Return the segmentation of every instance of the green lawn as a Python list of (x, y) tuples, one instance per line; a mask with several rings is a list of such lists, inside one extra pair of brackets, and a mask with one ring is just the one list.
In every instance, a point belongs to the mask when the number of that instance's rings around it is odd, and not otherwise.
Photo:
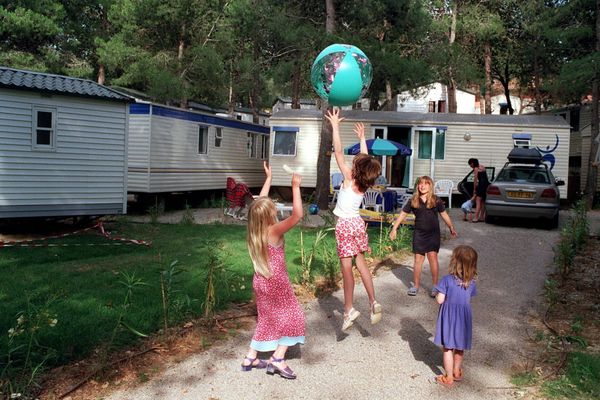
[[(47, 241), (51, 244), (69, 244), (64, 247), (46, 247), (0, 248), (0, 334), (0, 373), (6, 365), (7, 349), (18, 348), (12, 355), (12, 367), (24, 362), (26, 347), (17, 348), (21, 344), (28, 345), (27, 329), (36, 326), (34, 336), (38, 343), (33, 343), (31, 363), (48, 355), (47, 365), (56, 365), (84, 357), (103, 344), (109, 342), (118, 320), (126, 292), (125, 275), (134, 276), (144, 284), (133, 288), (131, 303), (125, 312), (125, 323), (144, 333), (157, 332), (163, 325), (163, 312), (160, 277), (160, 271), (168, 269), (172, 261), (178, 261), (176, 267), (180, 272), (173, 277), (169, 324), (173, 325), (185, 319), (200, 316), (205, 295), (206, 275), (209, 252), (220, 254), (227, 268), (226, 275), (220, 275), (217, 284), (217, 309), (225, 307), (232, 302), (242, 302), (251, 299), (253, 269), (247, 252), (245, 240), (246, 226), (217, 224), (207, 225), (138, 224), (129, 222), (125, 218), (105, 225), (113, 236), (152, 241), (152, 246), (119, 245), (100, 236), (94, 232)], [(305, 251), (310, 251), (318, 230), (296, 227), (286, 235), (286, 258), (291, 279), (298, 283), (302, 272), (300, 253), (300, 232), (303, 231)], [(312, 275), (324, 274), (321, 249), (326, 247), (334, 256), (335, 269), (340, 270), (335, 254), (335, 238), (331, 230), (320, 244), (313, 266)], [(137, 337), (126, 329), (119, 328), (114, 345), (129, 343)], [(370, 229), (371, 245), (378, 255), (379, 229)], [(11, 329), (25, 328), (25, 332), (15, 336), (11, 342), (7, 333)], [(16, 321), (21, 313), (28, 317), (27, 323)]]

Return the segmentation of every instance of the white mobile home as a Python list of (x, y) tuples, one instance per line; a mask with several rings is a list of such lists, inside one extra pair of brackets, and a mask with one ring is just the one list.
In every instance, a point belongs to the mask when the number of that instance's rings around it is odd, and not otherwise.
[(263, 160), (268, 159), (269, 135), (268, 127), (225, 117), (175, 108), (157, 104), (139, 102), (130, 105), (129, 125), (128, 191), (132, 193), (166, 193), (203, 190), (225, 189), (227, 176), (252, 187), (262, 186), (264, 179)]
[[(457, 193), (456, 186), (470, 170), (466, 160), (477, 157), (484, 166), (502, 167), (507, 160), (507, 154), (514, 147), (512, 134), (531, 134), (531, 147), (538, 148), (544, 155), (556, 177), (567, 179), (569, 151), (569, 126), (562, 118), (554, 116), (457, 114), (378, 112), (353, 110), (341, 112), (345, 119), (341, 125), (342, 142), (344, 147), (358, 142), (352, 128), (356, 122), (364, 122), (368, 138), (378, 137), (396, 141), (406, 145), (414, 151), (411, 157), (382, 157), (383, 174), (391, 186), (412, 188), (416, 177), (429, 174), (434, 180), (451, 179), (454, 183), (454, 192)], [(289, 186), (289, 177), (281, 168), (285, 164), (303, 174), (302, 186), (315, 187), (322, 118), (322, 112), (315, 110), (284, 110), (271, 116), (271, 142), (270, 163), (273, 170), (273, 185)], [(338, 171), (334, 156), (331, 160), (331, 174)], [(561, 198), (566, 198), (567, 187), (561, 193)], [(351, 162), (352, 156), (347, 156), (347, 163)]]
[(115, 214), (124, 214), (126, 210), (127, 107), (128, 97), (91, 81), (50, 74), (0, 67), (0, 218), (69, 216)]
[[(448, 113), (448, 89), (447, 85), (437, 82), (428, 85), (419, 87), (413, 90), (405, 91), (397, 95), (397, 107), (396, 111), (401, 112), (440, 113)], [(480, 110), (479, 105), (475, 94), (460, 89), (456, 89), (457, 114), (479, 114)]]

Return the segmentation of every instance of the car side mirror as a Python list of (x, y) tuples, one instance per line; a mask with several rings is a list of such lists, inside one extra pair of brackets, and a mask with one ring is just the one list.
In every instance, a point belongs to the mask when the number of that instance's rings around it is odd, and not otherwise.
[(558, 179), (557, 178), (555, 182), (556, 186), (564, 186), (565, 184), (564, 180)]

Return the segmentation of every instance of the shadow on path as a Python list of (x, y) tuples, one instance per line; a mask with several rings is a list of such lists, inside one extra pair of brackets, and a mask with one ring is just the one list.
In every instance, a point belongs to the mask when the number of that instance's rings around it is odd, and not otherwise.
[[(336, 342), (340, 342), (346, 338), (349, 335), (341, 329), (343, 321), (344, 306), (341, 300), (334, 296), (331, 295), (324, 298), (319, 298), (318, 301), (320, 307), (327, 316), (328, 321), (336, 335)], [(356, 321), (355, 319), (353, 326), (349, 329), (354, 329), (358, 330), (362, 337), (368, 337), (372, 335), (361, 325), (364, 321), (365, 313), (361, 311), (361, 315)], [(360, 287), (356, 285), (355, 290), (360, 289)], [(366, 318), (370, 317), (367, 313)]]
[(429, 339), (433, 336), (417, 321), (411, 318), (403, 318), (401, 322), (402, 327), (397, 334), (405, 341), (408, 342), (411, 351), (415, 361), (420, 361), (427, 365), (435, 375), (439, 375), (443, 373), (438, 366), (442, 362), (440, 349)]
[(391, 269), (392, 274), (404, 284), (407, 289), (411, 287), (413, 280), (413, 269), (412, 265), (399, 264), (395, 267)]

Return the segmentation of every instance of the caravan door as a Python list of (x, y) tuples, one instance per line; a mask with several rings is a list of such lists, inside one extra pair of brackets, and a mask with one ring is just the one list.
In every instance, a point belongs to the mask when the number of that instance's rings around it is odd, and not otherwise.
[[(436, 149), (437, 127), (413, 127), (411, 138), (412, 139), (411, 148), (417, 150), (416, 159), (420, 165), (415, 169), (419, 176), (428, 174), (435, 182), (435, 167)], [(429, 160), (427, 166), (421, 164), (421, 160)]]

